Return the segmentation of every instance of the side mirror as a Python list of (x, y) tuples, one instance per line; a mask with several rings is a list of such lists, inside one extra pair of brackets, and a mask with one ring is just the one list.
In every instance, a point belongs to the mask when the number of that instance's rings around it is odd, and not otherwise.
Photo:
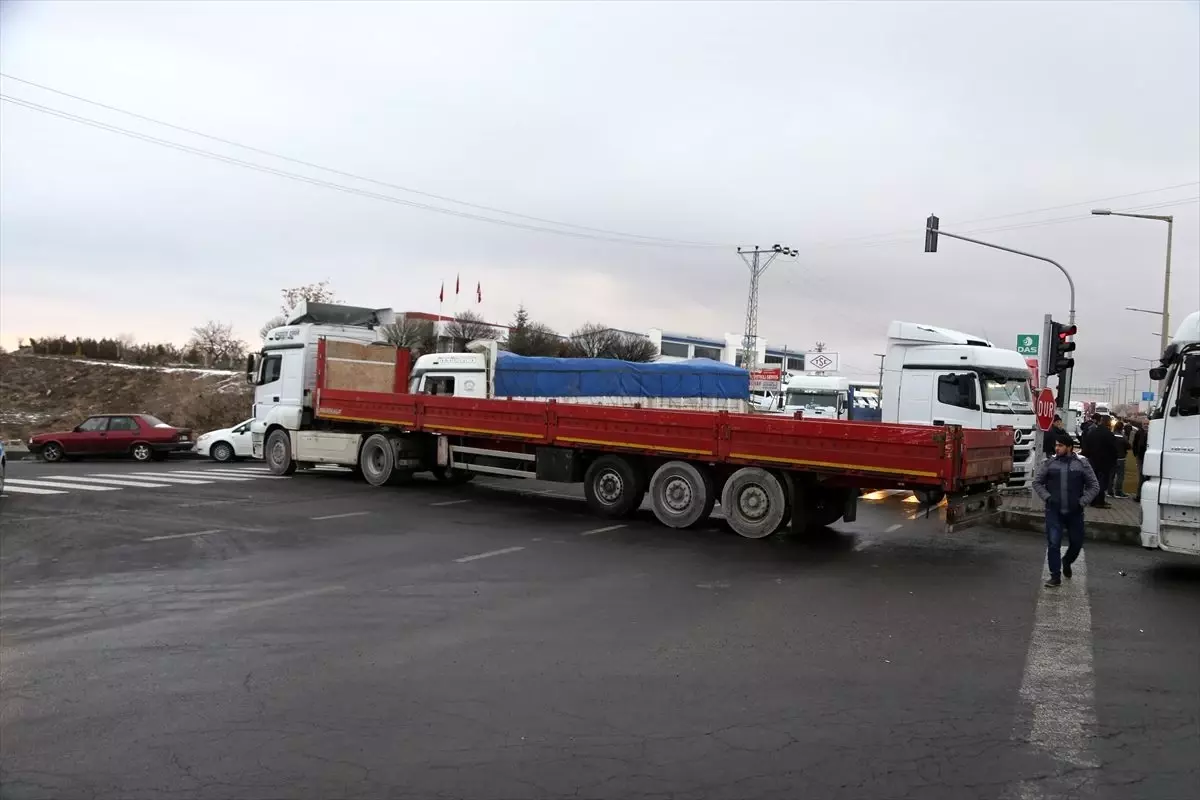
[(72, 429), (74, 433), (78, 433), (82, 431), (82, 424), (76, 426)]
[(1167, 372), (1167, 368), (1165, 367), (1160, 366), (1149, 369), (1149, 377), (1153, 380), (1160, 381), (1166, 378)]
[(247, 356), (245, 377), (247, 382), (253, 385), (257, 383), (258, 353), (252, 353)]

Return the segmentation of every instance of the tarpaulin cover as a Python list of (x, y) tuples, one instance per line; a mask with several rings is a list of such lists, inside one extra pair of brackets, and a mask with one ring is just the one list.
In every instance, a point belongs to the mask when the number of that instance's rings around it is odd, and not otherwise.
[(708, 359), (694, 359), (676, 362), (637, 363), (608, 359), (528, 357), (499, 350), (494, 381), (494, 396), (542, 398), (572, 397), (712, 398), (744, 400), (749, 398), (749, 374), (745, 369)]

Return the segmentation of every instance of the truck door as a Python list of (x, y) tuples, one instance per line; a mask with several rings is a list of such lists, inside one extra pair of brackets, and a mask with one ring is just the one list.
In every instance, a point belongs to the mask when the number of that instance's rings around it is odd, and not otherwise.
[(981, 410), (977, 376), (972, 372), (957, 373), (947, 372), (937, 374), (935, 400), (933, 404), (930, 422), (934, 424), (955, 424), (970, 428), (981, 428)]

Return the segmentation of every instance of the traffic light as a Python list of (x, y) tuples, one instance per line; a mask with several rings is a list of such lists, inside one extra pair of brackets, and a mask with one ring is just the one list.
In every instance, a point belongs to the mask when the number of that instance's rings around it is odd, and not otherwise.
[(1076, 345), (1072, 338), (1077, 332), (1077, 325), (1067, 325), (1051, 321), (1050, 326), (1050, 341), (1049, 366), (1048, 373), (1057, 375), (1059, 389), (1057, 401), (1059, 407), (1064, 408), (1065, 394), (1062, 388), (1068, 386), (1068, 376), (1074, 365), (1073, 355)]
[(926, 227), (925, 248), (925, 253), (936, 253), (937, 251), (939, 220), (938, 216), (930, 215), (927, 219)]

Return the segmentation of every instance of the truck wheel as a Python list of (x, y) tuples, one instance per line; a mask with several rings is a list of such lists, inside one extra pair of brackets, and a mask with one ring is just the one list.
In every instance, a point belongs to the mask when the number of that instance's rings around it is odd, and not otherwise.
[(766, 537), (778, 530), (786, 516), (787, 506), (784, 488), (776, 476), (764, 469), (746, 467), (738, 470), (727, 480), (721, 499), (722, 510), (731, 528), (741, 536), (754, 539)]
[(290, 441), (290, 437), (287, 431), (282, 429), (276, 429), (268, 437), (265, 444), (265, 460), (271, 473), (278, 476), (291, 475), (296, 471), (296, 464), (292, 457)]
[(801, 518), (802, 525), (793, 526), (808, 531), (826, 527), (840, 520), (844, 514), (846, 497), (843, 489), (814, 488), (804, 492), (802, 499), (802, 507), (798, 513)]
[(373, 486), (406, 483), (412, 479), (413, 471), (397, 469), (395, 465), (395, 449), (390, 439), (385, 434), (372, 434), (363, 444), (360, 451), (359, 466), (366, 481)]
[(649, 493), (653, 511), (657, 519), (666, 526), (678, 529), (691, 527), (707, 517), (715, 504), (715, 495), (712, 478), (707, 472), (685, 461), (670, 461), (660, 466), (651, 479)]
[(584, 476), (584, 487), (587, 506), (592, 513), (607, 518), (627, 517), (637, 511), (645, 492), (644, 477), (640, 470), (623, 457), (614, 455), (602, 455), (590, 464)]

